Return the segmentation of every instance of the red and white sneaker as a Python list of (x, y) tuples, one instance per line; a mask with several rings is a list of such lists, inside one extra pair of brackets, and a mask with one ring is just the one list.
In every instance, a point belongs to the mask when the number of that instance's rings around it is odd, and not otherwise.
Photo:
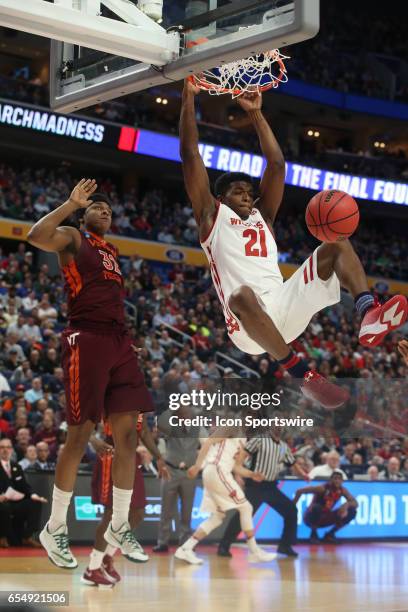
[(378, 346), (383, 340), (388, 333), (397, 329), (406, 322), (408, 315), (408, 302), (406, 297), (401, 295), (396, 295), (382, 305), (377, 302), (366, 313), (362, 321), (359, 336), (359, 342), (364, 346), (369, 347)]
[(115, 583), (120, 581), (121, 577), (115, 568), (113, 562), (113, 557), (107, 554), (103, 557), (102, 566), (105, 572)]
[(106, 573), (102, 566), (99, 568), (92, 571), (88, 567), (81, 578), (81, 582), (89, 586), (95, 586), (104, 589), (112, 588), (116, 583), (116, 581), (113, 581)]
[(319, 403), (328, 410), (334, 410), (342, 406), (348, 400), (350, 396), (349, 392), (346, 388), (340, 387), (330, 382), (314, 370), (310, 370), (304, 375), (304, 379), (300, 389), (305, 397)]

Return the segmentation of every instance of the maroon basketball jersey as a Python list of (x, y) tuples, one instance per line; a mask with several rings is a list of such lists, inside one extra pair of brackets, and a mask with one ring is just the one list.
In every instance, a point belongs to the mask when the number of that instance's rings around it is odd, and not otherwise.
[(89, 231), (81, 232), (81, 243), (79, 251), (71, 262), (62, 268), (65, 281), (65, 290), (68, 296), (68, 316), (70, 324), (74, 326), (83, 324), (90, 327), (104, 327), (108, 329), (119, 326), (124, 327), (125, 318), (124, 305), (124, 299), (125, 295), (123, 278), (118, 263), (118, 251), (115, 246)]
[(335, 489), (331, 487), (330, 482), (323, 485), (324, 489), (324, 493), (315, 493), (313, 499), (312, 504), (315, 503), (319, 504), (323, 506), (325, 510), (331, 510), (333, 507), (342, 496), (343, 494), (343, 486), (339, 489)]

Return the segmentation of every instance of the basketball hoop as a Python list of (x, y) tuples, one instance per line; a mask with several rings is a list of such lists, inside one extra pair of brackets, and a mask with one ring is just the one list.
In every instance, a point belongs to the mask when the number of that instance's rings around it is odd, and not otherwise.
[(282, 54), (277, 48), (273, 50), (254, 55), (244, 59), (224, 64), (219, 67), (209, 70), (205, 70), (201, 73), (189, 77), (190, 81), (196, 86), (212, 95), (230, 94), (234, 98), (238, 97), (245, 93), (261, 92), (277, 87), (282, 83), (288, 82), (288, 78), (284, 61), (291, 58)]

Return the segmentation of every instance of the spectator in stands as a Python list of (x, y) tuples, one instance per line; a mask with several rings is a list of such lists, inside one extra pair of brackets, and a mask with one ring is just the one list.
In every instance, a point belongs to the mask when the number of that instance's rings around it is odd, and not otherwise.
[[(22, 302), (23, 312), (28, 315), (38, 306), (39, 302), (34, 291), (30, 291), (26, 296), (22, 298)], [(29, 328), (34, 325), (35, 319), (29, 316), (25, 326)], [(32, 253), (30, 253), (31, 258), (32, 260)], [(26, 256), (30, 255), (27, 252)]]
[(59, 356), (55, 348), (48, 348), (42, 360), (42, 369), (45, 374), (52, 374), (59, 365), (60, 361), (59, 360)]
[(375, 465), (373, 465), (369, 467), (367, 471), (368, 479), (371, 480), (377, 480), (381, 478), (381, 476), (377, 466)]
[(325, 479), (330, 478), (334, 470), (336, 470), (342, 474), (343, 479), (347, 479), (345, 472), (339, 468), (340, 462), (340, 456), (337, 451), (331, 450), (326, 456), (326, 460), (324, 465), (320, 465), (315, 467), (310, 471), (309, 476), (310, 479), (317, 479), (321, 478)]
[(57, 395), (64, 390), (63, 379), (64, 376), (63, 369), (58, 366), (53, 368), (53, 375), (49, 382), (49, 386), (50, 390), (53, 395)]
[(366, 473), (366, 468), (363, 463), (363, 459), (361, 453), (355, 452), (353, 456), (351, 466), (346, 467), (345, 469), (348, 475), (351, 479), (356, 475), (360, 475)]
[(32, 492), (31, 488), (25, 478), (22, 467), (10, 459), (14, 450), (10, 439), (0, 440), (0, 547), (8, 547), (10, 542), (17, 540), (25, 546), (40, 547), (40, 543), (33, 539), (33, 534), (39, 530), (39, 522), (41, 510), (41, 503), (46, 503), (47, 500)]
[(24, 396), (27, 401), (31, 404), (33, 404), (39, 400), (43, 398), (42, 380), (38, 377), (32, 379), (32, 386), (25, 392)]
[(349, 465), (352, 463), (353, 457), (355, 453), (356, 448), (356, 444), (353, 442), (349, 442), (344, 448), (344, 452), (342, 456), (340, 458), (340, 465), (342, 466)]
[(37, 311), (37, 315), (40, 321), (43, 321), (47, 319), (57, 319), (58, 314), (56, 309), (50, 304), (48, 294), (44, 293), (38, 307)]
[(10, 381), (18, 386), (22, 386), (25, 389), (24, 385), (30, 383), (34, 377), (30, 366), (30, 362), (28, 360), (24, 360), (14, 371), (11, 376)]
[(390, 457), (386, 467), (384, 476), (386, 480), (391, 480), (400, 481), (405, 480), (404, 474), (400, 470), (400, 460), (396, 457)]
[(42, 338), (39, 326), (35, 322), (35, 317), (29, 316), (26, 321), (22, 327), (22, 335), (21, 339), (25, 342), (30, 343), (41, 342)]
[(28, 469), (32, 469), (34, 466), (37, 460), (37, 453), (36, 446), (33, 445), (29, 445), (26, 450), (25, 457), (18, 462), (24, 471)]
[(9, 334), (13, 334), (16, 338), (19, 341), (23, 339), (24, 330), (24, 326), (26, 321), (25, 317), (23, 315), (19, 314), (16, 322), (10, 324), (7, 329), (7, 333)]
[(18, 408), (16, 411), (13, 422), (13, 426), (10, 429), (9, 434), (12, 439), (15, 440), (18, 433), (21, 429), (28, 429), (31, 434), (31, 429), (28, 423), (28, 416), (25, 408)]
[(5, 359), (4, 365), (7, 370), (14, 371), (19, 365), (19, 360), (18, 351), (17, 349), (13, 347), (9, 349), (6, 360)]
[(31, 442), (31, 431), (27, 428), (20, 428), (17, 432), (15, 438), (14, 450), (17, 461), (21, 460), (25, 456), (27, 449)]
[(33, 466), (34, 469), (39, 471), (44, 470), (51, 470), (55, 469), (55, 463), (50, 461), (50, 449), (48, 443), (43, 441), (44, 442), (38, 442), (35, 447), (36, 448), (37, 458)]
[[(46, 442), (50, 449), (53, 455), (56, 453), (57, 435), (57, 430), (55, 426), (54, 416), (52, 410), (50, 410), (49, 413), (44, 414), (41, 425), (37, 431), (34, 436), (34, 441), (37, 445), (38, 442)], [(37, 450), (38, 453), (38, 447)]]

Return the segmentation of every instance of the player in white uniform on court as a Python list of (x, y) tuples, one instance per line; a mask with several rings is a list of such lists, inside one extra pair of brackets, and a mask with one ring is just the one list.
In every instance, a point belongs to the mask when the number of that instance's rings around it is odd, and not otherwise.
[(219, 437), (219, 431), (207, 439), (200, 450), (195, 465), (188, 470), (189, 478), (195, 478), (204, 464), (203, 475), (204, 494), (201, 507), (202, 511), (211, 513), (209, 518), (205, 520), (188, 540), (175, 551), (175, 558), (194, 564), (200, 564), (204, 561), (196, 556), (194, 550), (195, 546), (212, 531), (222, 524), (228, 510), (237, 509), (240, 515), (241, 527), (247, 538), (250, 562), (269, 562), (276, 558), (276, 554), (267, 552), (257, 545), (255, 538), (252, 517), (253, 507), (246, 498), (242, 489), (235, 478), (234, 474), (247, 478), (251, 478), (259, 482), (264, 478), (262, 474), (253, 472), (242, 465), (245, 458), (244, 447), (246, 438)]
[(238, 98), (238, 103), (246, 112), (258, 135), (262, 152), (267, 164), (259, 186), (259, 198), (255, 201), (252, 177), (243, 173), (228, 173), (221, 176), (215, 184), (215, 198), (212, 194), (207, 172), (199, 152), (194, 100), (200, 90), (187, 80), (184, 87), (180, 124), (180, 151), (186, 189), (192, 204), (201, 243), (209, 261), (214, 284), (223, 308), (229, 337), (238, 348), (249, 354), (269, 353), (293, 376), (302, 380), (301, 389), (306, 396), (319, 402), (328, 409), (336, 409), (349, 398), (346, 390), (331, 383), (314, 371), (310, 371), (305, 360), (299, 359), (289, 346), (305, 329), (314, 314), (340, 300), (340, 285), (345, 288), (354, 296), (356, 308), (362, 318), (359, 339), (364, 346), (377, 346), (388, 333), (403, 325), (408, 315), (408, 301), (403, 295), (395, 296), (383, 305), (378, 304), (370, 292), (362, 265), (349, 240), (321, 244), (285, 283), (278, 267), (278, 255), (272, 227), (283, 197), (285, 174), (285, 163), (281, 150), (261, 110), (262, 94), (244, 94)]

